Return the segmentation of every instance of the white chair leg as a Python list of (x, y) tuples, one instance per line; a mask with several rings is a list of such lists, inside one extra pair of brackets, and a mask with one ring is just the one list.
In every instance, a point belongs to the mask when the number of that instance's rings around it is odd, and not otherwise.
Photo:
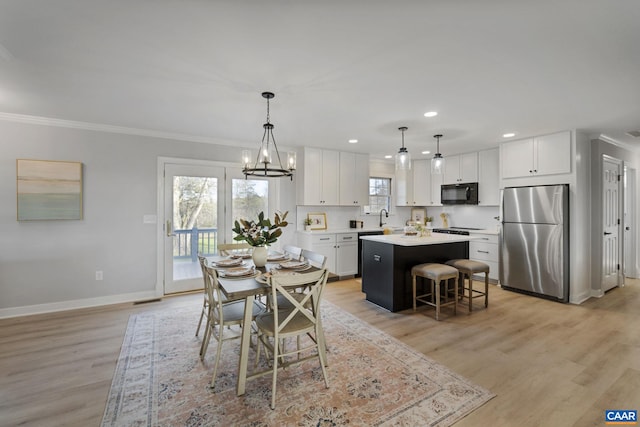
[(215, 384), (216, 376), (220, 358), (221, 350), (222, 350), (223, 338), (223, 330), (222, 326), (219, 330), (218, 342), (215, 360), (213, 372), (210, 387), (214, 388)]
[(271, 410), (275, 409), (276, 389), (277, 379), (278, 359), (279, 355), (278, 353), (280, 344), (279, 341), (274, 339), (274, 343), (273, 366), (272, 391)]

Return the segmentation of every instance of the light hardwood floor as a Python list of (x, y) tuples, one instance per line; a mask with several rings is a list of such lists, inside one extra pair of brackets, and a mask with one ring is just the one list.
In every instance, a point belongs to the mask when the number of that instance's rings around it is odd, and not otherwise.
[[(497, 397), (459, 422), (456, 426), (603, 426), (605, 409), (640, 409), (640, 280), (628, 280), (625, 287), (612, 290), (600, 299), (592, 299), (579, 306), (561, 304), (505, 291), (491, 284), (489, 309), (483, 309), (481, 299), (475, 299), (475, 311), (469, 316), (464, 305), (459, 305), (457, 317), (444, 308), (440, 323), (433, 319), (433, 309), (423, 307), (414, 312), (391, 313), (365, 301), (357, 278), (328, 284), (325, 296), (328, 300), (495, 393)], [(129, 315), (138, 312), (186, 305), (194, 307), (194, 317), (198, 316), (202, 297), (199, 293), (163, 299), (159, 302), (137, 305), (127, 304), (0, 320), (0, 426), (97, 426), (100, 422)]]

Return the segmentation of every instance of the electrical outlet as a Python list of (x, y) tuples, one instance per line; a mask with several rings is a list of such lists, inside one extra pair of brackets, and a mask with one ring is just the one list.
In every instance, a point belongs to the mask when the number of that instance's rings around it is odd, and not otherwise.
[(99, 270), (95, 272), (95, 280), (98, 281), (102, 281), (103, 279), (103, 271)]

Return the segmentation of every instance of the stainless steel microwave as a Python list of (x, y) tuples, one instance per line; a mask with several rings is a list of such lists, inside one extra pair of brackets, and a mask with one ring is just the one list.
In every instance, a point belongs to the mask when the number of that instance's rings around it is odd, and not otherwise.
[(478, 205), (478, 182), (475, 183), (471, 183), (449, 184), (441, 186), (441, 203), (444, 205)]

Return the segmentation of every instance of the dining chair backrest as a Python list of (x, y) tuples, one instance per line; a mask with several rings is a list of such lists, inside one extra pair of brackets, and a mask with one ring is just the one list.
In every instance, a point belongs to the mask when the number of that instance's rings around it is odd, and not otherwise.
[(301, 248), (291, 245), (285, 245), (284, 247), (283, 245), (283, 250), (284, 254), (288, 256), (293, 260), (299, 260), (301, 256), (302, 250)]
[[(275, 274), (270, 277), (269, 282), (272, 294), (274, 323), (278, 332), (283, 331), (292, 319), (301, 314), (309, 320), (309, 326), (314, 325), (318, 322), (320, 304), (323, 290), (328, 278), (328, 269), (320, 269), (310, 272), (293, 275), (281, 274)], [(295, 296), (289, 291), (300, 287), (306, 287), (307, 291), (302, 299)], [(278, 309), (279, 297), (287, 300), (287, 309), (282, 311)], [(306, 308), (311, 306), (311, 310)]]
[(222, 243), (217, 245), (219, 255), (225, 256), (238, 255), (250, 254), (254, 248), (246, 242), (244, 243)]
[[(204, 286), (205, 292), (206, 294), (207, 282), (207, 273), (206, 269), (208, 265), (208, 261), (207, 260), (204, 256), (198, 255), (198, 258), (200, 265), (204, 281)], [(205, 294), (205, 298), (207, 297)]]
[(210, 303), (212, 316), (215, 321), (220, 324), (224, 322), (222, 304), (224, 299), (220, 288), (218, 284), (218, 277), (216, 269), (205, 265), (206, 277), (205, 281), (206, 285), (205, 292), (207, 293)]
[(310, 265), (320, 269), (325, 269), (327, 257), (321, 254), (309, 250), (303, 249), (301, 256), (308, 261)]

